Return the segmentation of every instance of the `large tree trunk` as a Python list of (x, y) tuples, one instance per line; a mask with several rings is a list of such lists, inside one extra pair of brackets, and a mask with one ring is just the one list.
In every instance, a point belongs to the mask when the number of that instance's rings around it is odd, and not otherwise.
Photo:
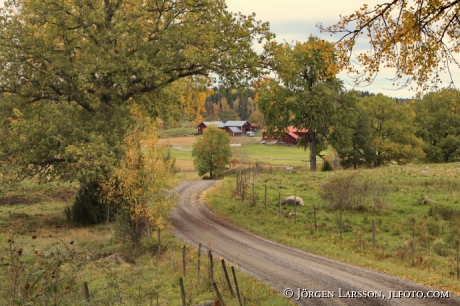
[(315, 131), (311, 129), (309, 131), (310, 140), (309, 138), (310, 144), (310, 171), (316, 172), (316, 150), (315, 135)]

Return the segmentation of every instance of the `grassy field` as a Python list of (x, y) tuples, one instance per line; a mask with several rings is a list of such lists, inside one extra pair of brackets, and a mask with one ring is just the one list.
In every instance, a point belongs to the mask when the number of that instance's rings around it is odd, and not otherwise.
[[(4, 190), (0, 196), (0, 305), (24, 305), (28, 302), (33, 305), (180, 305), (179, 276), (184, 278), (187, 305), (216, 299), (207, 281), (207, 259), (202, 253), (201, 282), (197, 284), (197, 251), (188, 245), (186, 250), (187, 274), (182, 276), (182, 243), (165, 230), (162, 235), (162, 255), (157, 256), (157, 243), (156, 234), (144, 240), (142, 250), (136, 250), (118, 243), (114, 237), (113, 224), (103, 224), (85, 227), (76, 226), (67, 222), (64, 213), (64, 208), (69, 205), (76, 191), (76, 186), (68, 184), (53, 184), (39, 185), (31, 181), (26, 181), (16, 187)], [(276, 291), (264, 284), (237, 271), (240, 290), (246, 305), (291, 305), (289, 301), (279, 295)], [(220, 262), (215, 262), (215, 279), (227, 305), (238, 305), (238, 299), (231, 296), (227, 289)], [(83, 290), (84, 281), (88, 284), (91, 302), (86, 302)], [(227, 263), (229, 270), (232, 263)]]
[[(259, 138), (245, 137), (231, 137), (231, 144), (242, 144), (242, 146), (236, 146), (232, 147), (232, 159), (237, 160), (243, 160), (244, 163), (253, 163), (257, 161), (266, 164), (271, 164), (277, 166), (290, 166), (297, 167), (302, 166), (309, 167), (309, 151), (294, 146), (259, 144)], [(191, 150), (193, 144), (196, 140), (196, 136), (191, 137), (180, 137), (160, 139), (159, 144), (167, 144), (171, 146), (171, 153), (176, 159), (182, 170), (188, 171), (193, 169)], [(322, 165), (322, 160), (317, 158), (318, 165)], [(325, 154), (332, 155), (328, 150)]]
[(197, 130), (196, 128), (188, 127), (182, 127), (178, 128), (168, 129), (163, 129), (161, 132), (160, 137), (163, 138), (178, 137), (182, 137), (185, 135), (189, 136), (193, 136), (196, 132), (197, 134)]
[[(270, 174), (267, 167), (255, 181), (255, 194), (252, 198), (252, 182), (248, 182), (245, 201), (235, 195), (236, 178), (228, 177), (212, 192), (207, 193), (207, 202), (210, 207), (233, 222), (255, 233), (285, 244), (342, 261), (388, 273), (414, 281), (460, 294), (460, 283), (456, 278), (456, 269), (457, 243), (460, 239), (460, 164), (443, 164), (441, 165), (425, 165), (393, 166), (376, 169), (354, 171), (282, 173), (274, 170)], [(375, 192), (356, 209), (343, 211), (340, 223), (340, 211), (326, 207), (326, 202), (319, 197), (319, 190), (326, 190), (331, 179), (344, 184), (354, 181), (364, 183)], [(278, 195), (282, 198), (292, 195), (304, 198), (305, 206), (296, 207), (297, 215), (294, 223), (294, 208), (283, 205), (279, 216)], [(372, 225), (374, 221), (375, 227), (376, 246), (374, 250), (372, 239)], [(264, 185), (268, 188), (267, 210), (264, 204)], [(350, 187), (349, 194), (354, 195), (359, 193), (358, 188)], [(315, 224), (313, 205), (316, 209), (316, 231)], [(252, 181), (252, 174), (247, 176)]]

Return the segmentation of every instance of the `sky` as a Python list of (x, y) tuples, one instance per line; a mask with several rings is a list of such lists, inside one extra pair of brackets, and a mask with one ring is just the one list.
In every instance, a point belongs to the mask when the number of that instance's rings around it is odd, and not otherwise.
[[(383, 0), (349, 0), (345, 1), (341, 0), (284, 0), (280, 1), (268, 0), (226, 0), (229, 12), (240, 12), (244, 14), (256, 13), (256, 19), (269, 22), (271, 30), (277, 36), (276, 40), (280, 42), (306, 41), (311, 34), (332, 42), (336, 42), (340, 37), (331, 37), (330, 34), (320, 33), (316, 26), (320, 22), (326, 27), (337, 23), (340, 19), (340, 15), (349, 15), (367, 3), (372, 8), (377, 4), (387, 2)], [(376, 93), (382, 93), (391, 97), (404, 98), (412, 98), (416, 93), (406, 88), (400, 89), (392, 85), (393, 82), (389, 80), (394, 74), (394, 70), (387, 69), (380, 72), (374, 82), (366, 86), (358, 87), (352, 87), (353, 80), (343, 73), (339, 74), (339, 78), (344, 81), (346, 87)], [(367, 41), (363, 40), (358, 42), (358, 46), (368, 47)], [(358, 50), (355, 51), (366, 51), (366, 49)]]

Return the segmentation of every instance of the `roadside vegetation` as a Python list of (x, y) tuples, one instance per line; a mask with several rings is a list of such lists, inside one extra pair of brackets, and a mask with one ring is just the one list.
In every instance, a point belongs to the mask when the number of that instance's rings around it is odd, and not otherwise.
[[(139, 248), (132, 248), (118, 240), (115, 233), (115, 224), (111, 223), (82, 227), (68, 221), (64, 213), (64, 208), (70, 204), (77, 191), (77, 186), (72, 184), (39, 184), (29, 179), (12, 188), (6, 188), (0, 198), (0, 304), (5, 305), (69, 305), (180, 305), (181, 301), (179, 282), (179, 278), (183, 277), (187, 304), (192, 305), (216, 299), (207, 279), (208, 264), (207, 255), (203, 250), (201, 256), (201, 282), (197, 284), (197, 250), (189, 245), (186, 246), (186, 275), (183, 276), (182, 259), (183, 243), (165, 230), (161, 235), (161, 254), (158, 255), (157, 233), (143, 238)], [(239, 287), (245, 305), (292, 305), (272, 288), (236, 270)], [(215, 256), (215, 281), (227, 305), (238, 305), (238, 298), (230, 296), (220, 264), (220, 258)], [(84, 282), (89, 286), (90, 302), (85, 299)], [(228, 271), (233, 263), (227, 262)]]
[[(230, 13), (224, 1), (163, 1), (97, 1), (88, 5), (75, 1), (6, 1), (0, 11), (0, 207), (0, 304), (11, 305), (145, 304), (179, 305), (179, 241), (168, 234), (168, 216), (176, 200), (174, 191), (175, 181), (196, 179), (207, 172), (225, 175), (228, 169), (244, 164), (246, 169), (255, 162), (265, 168), (250, 194), (250, 176), (240, 176), (238, 192), (231, 192), (237, 183), (229, 176), (220, 186), (224, 198), (209, 192), (209, 204), (235, 222), (274, 240), (345, 261), (360, 264), (458, 293), (460, 222), (458, 208), (458, 167), (452, 165), (412, 165), (421, 162), (460, 162), (459, 93), (455, 90), (436, 91), (411, 101), (346, 90), (336, 74), (347, 65), (358, 31), (337, 45), (312, 36), (305, 42), (277, 44), (267, 22), (256, 20), (255, 14)], [(437, 39), (457, 32), (447, 9), (457, 6), (458, 2), (424, 5), (421, 0), (417, 9), (429, 20), (432, 13), (446, 21), (424, 48), (418, 48), (422, 35), (402, 42), (394, 39), (407, 24), (391, 21), (394, 36), (372, 43), (374, 50), (388, 50), (395, 41), (403, 47), (391, 50), (387, 67), (401, 66), (395, 77), (411, 76), (422, 89), (437, 88), (438, 74), (427, 85), (439, 63), (448, 63), (458, 46), (439, 51), (431, 49)], [(200, 121), (248, 120), (255, 130), (266, 128), (270, 134), (291, 126), (308, 129), (308, 138), (294, 137), (308, 152), (290, 147), (255, 145), (253, 137), (233, 138), (212, 148), (226, 153), (207, 165), (202, 161), (211, 155), (206, 141), (194, 134)], [(245, 305), (284, 305), (288, 303), (270, 288), (240, 274)], [(375, 32), (389, 17), (380, 13), (398, 7), (400, 1), (394, 1), (383, 10), (369, 11), (365, 5), (359, 13), (342, 18), (338, 25), (323, 30), (340, 33), (352, 20), (367, 21), (367, 15), (377, 14), (372, 21), (363, 23)], [(187, 305), (215, 298), (209, 282), (195, 283), (190, 273), (185, 278)], [(275, 207), (277, 192), (302, 196), (308, 204), (292, 214), (287, 207), (282, 217)], [(377, 52), (374, 56), (357, 58), (365, 67), (361, 76), (370, 81), (387, 52)], [(337, 169), (337, 153), (344, 168), (383, 167), (368, 171), (315, 173), (325, 151), (329, 155), (326, 170)], [(263, 185), (270, 187), (267, 210), (260, 205)], [(295, 167), (304, 169), (308, 153), (311, 172), (292, 173)], [(186, 261), (194, 269), (195, 251), (190, 248)], [(378, 240), (369, 247), (369, 224)], [(236, 305), (236, 298), (222, 292), (229, 305)], [(430, 32), (431, 23), (413, 29)], [(264, 51), (258, 54), (252, 44), (257, 41)], [(222, 275), (216, 274), (217, 286), (223, 288)], [(289, 166), (290, 173), (277, 173), (278, 168)], [(201, 159), (192, 163), (192, 145), (194, 156), (201, 155)]]
[[(393, 166), (366, 170), (323, 172), (307, 172), (303, 166), (292, 173), (282, 172), (274, 168), (262, 167), (262, 173), (253, 181), (253, 172), (242, 175), (247, 178), (243, 186), (237, 193), (235, 177), (227, 177), (213, 190), (207, 193), (205, 199), (208, 206), (231, 222), (243, 227), (252, 232), (278, 242), (341, 261), (373, 269), (434, 287), (460, 294), (456, 259), (460, 237), (459, 177), (460, 173), (460, 163)], [(306, 206), (279, 206), (279, 199), (294, 195), (303, 199)], [(373, 222), (375, 230), (375, 248), (372, 241)], [(265, 209), (265, 186), (267, 186), (267, 204)], [(252, 182), (256, 191), (252, 194)], [(241, 190), (245, 193), (242, 201)]]

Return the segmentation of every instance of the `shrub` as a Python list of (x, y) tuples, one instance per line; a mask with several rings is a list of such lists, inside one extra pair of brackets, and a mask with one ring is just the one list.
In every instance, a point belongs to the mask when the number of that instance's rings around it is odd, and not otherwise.
[(321, 171), (333, 171), (334, 169), (330, 161), (326, 160), (324, 160), (322, 166)]
[(100, 223), (107, 219), (112, 220), (116, 212), (115, 208), (108, 209), (109, 202), (105, 201), (100, 184), (96, 182), (90, 182), (92, 183), (82, 184), (78, 192), (71, 207), (66, 207), (65, 213), (68, 220), (81, 225), (88, 225)]
[(115, 235), (116, 239), (124, 244), (130, 245), (134, 247), (139, 247), (140, 245), (141, 239), (149, 229), (149, 223), (142, 223), (137, 220), (133, 220), (133, 217), (130, 211), (125, 207), (120, 209), (116, 219), (115, 226)]
[(378, 214), (383, 209), (386, 203), (385, 201), (385, 197), (389, 190), (386, 186), (381, 186), (354, 173), (347, 176), (336, 177), (325, 183), (320, 186), (319, 194), (324, 203), (324, 207), (327, 209), (336, 210), (359, 210), (361, 211), (372, 210)]
[(439, 217), (444, 220), (451, 220), (452, 218), (456, 218), (460, 217), (460, 211), (458, 211), (450, 207), (438, 204), (433, 204), (435, 205), (431, 205), (429, 210), (428, 215), (434, 217)]

